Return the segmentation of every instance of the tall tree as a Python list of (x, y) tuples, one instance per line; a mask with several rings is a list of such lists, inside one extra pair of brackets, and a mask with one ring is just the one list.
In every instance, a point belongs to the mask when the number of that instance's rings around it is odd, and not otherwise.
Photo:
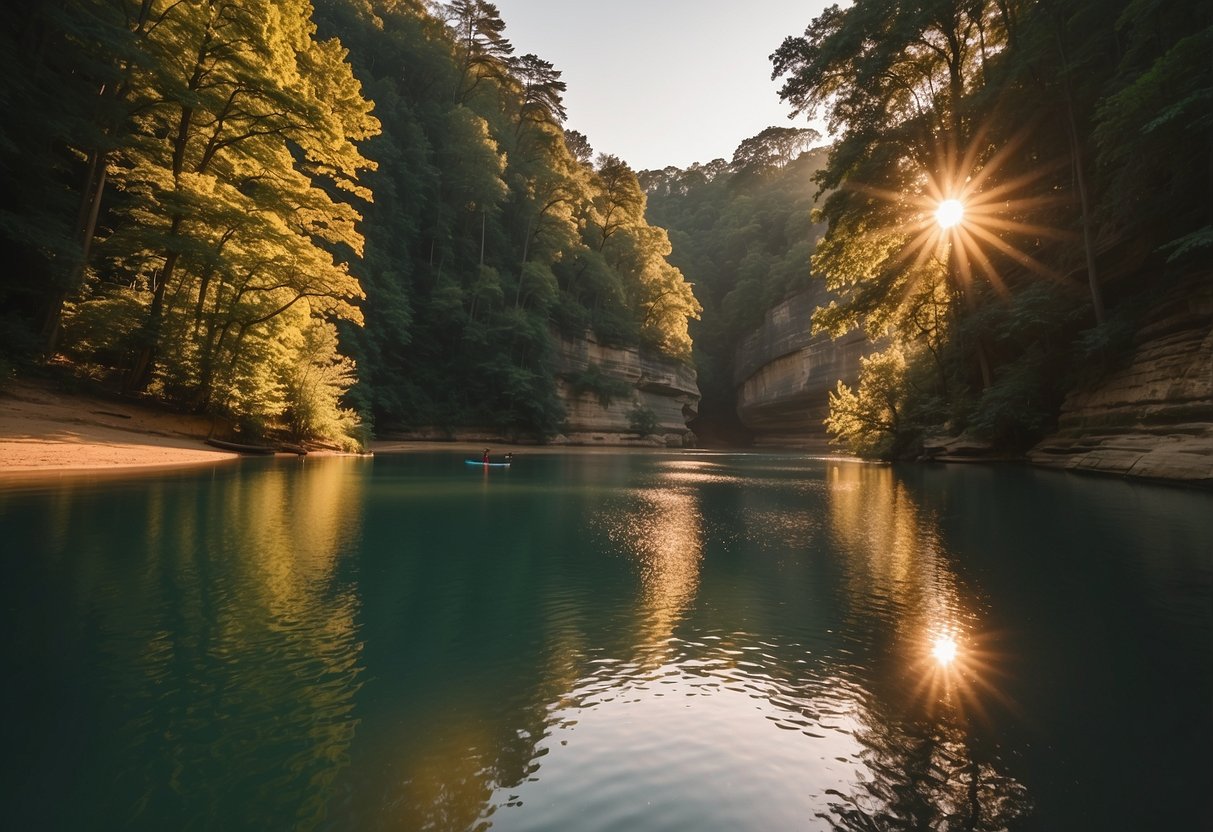
[[(150, 104), (137, 114), (134, 143), (120, 151), (113, 180), (127, 194), (124, 210), (139, 227), (140, 244), (159, 247), (159, 256), (148, 260), (149, 307), (128, 384), (141, 390), (153, 376), (171, 289), (176, 299), (193, 278), (198, 306), (205, 305), (212, 276), (222, 276), (224, 268), (198, 269), (208, 257), (234, 258), (246, 250), (230, 242), (248, 235), (262, 243), (272, 240), (273, 215), (291, 231), (290, 244), (310, 249), (318, 243), (343, 243), (360, 253), (361, 241), (353, 226), (358, 215), (317, 187), (320, 177), (364, 200), (370, 193), (357, 184), (358, 171), (372, 166), (357, 150), (354, 142), (372, 135), (377, 128), (339, 43), (315, 41), (310, 6), (307, 2), (230, 4), (217, 1), (173, 6), (160, 19), (146, 46), (153, 63), (140, 79)], [(331, 293), (336, 296), (357, 296), (357, 283), (341, 287), (340, 280)], [(256, 252), (257, 264), (284, 260)], [(234, 226), (222, 221), (225, 217), (248, 217)], [(301, 298), (315, 293), (300, 286), (296, 293)], [(270, 285), (290, 286), (282, 275)]]
[[(9, 310), (23, 313), (0, 327), (0, 346), (20, 352), (53, 352), (59, 333), (63, 303), (80, 285), (91, 248), (108, 170), (107, 155), (122, 139), (129, 103), (131, 69), (141, 58), (140, 42), (150, 19), (150, 1), (114, 3), (74, 0), (56, 4), (24, 4), (5, 8), (2, 28), (5, 41), (0, 97), (11, 116), (0, 130), (0, 188), (0, 234), (9, 246), (10, 280), (0, 279), (0, 294)], [(31, 280), (37, 271), (44, 271), (48, 285)]]
[[(999, 2), (858, 3), (847, 8), (831, 7), (773, 54), (775, 74), (785, 78), (782, 95), (799, 113), (825, 109), (839, 137), (818, 183), (828, 192), (821, 214), (829, 228), (812, 262), (839, 300), (817, 313), (815, 325), (832, 332), (863, 325), (871, 335), (889, 338), (907, 364), (891, 385), (860, 382), (859, 398), (839, 396), (840, 403), (863, 400), (865, 390), (899, 390), (899, 437), (885, 447), (911, 448), (913, 433), (944, 424), (954, 432), (970, 426), (1000, 441), (1022, 445), (1044, 429), (1087, 345), (1106, 343), (1115, 321), (1102, 325), (1110, 270), (1120, 273), (1118, 292), (1126, 292), (1125, 274), (1139, 267), (1164, 238), (1180, 262), (1202, 250), (1213, 236), (1202, 230), (1209, 192), (1206, 179), (1187, 177), (1179, 188), (1182, 220), (1166, 232), (1141, 209), (1156, 193), (1138, 174), (1178, 184), (1172, 159), (1187, 167), (1207, 156), (1209, 121), (1196, 115), (1207, 98), (1210, 63), (1197, 58), (1207, 40), (1209, 15), (1184, 2), (1175, 7), (1129, 0), (1109, 6), (1078, 0), (1048, 5)], [(966, 200), (964, 220), (946, 232), (934, 223), (933, 207), (949, 197)], [(1051, 366), (1021, 333), (1054, 343)], [(1087, 286), (1085, 310), (1072, 292), (1079, 280)], [(1085, 314), (1093, 332), (1073, 337)]]
[(482, 0), (454, 0), (443, 9), (455, 36), (459, 57), (460, 69), (455, 95), (456, 101), (465, 102), (477, 89), (484, 79), (502, 79), (509, 67), (508, 59), (515, 49), (504, 34), (506, 26), (496, 5)]

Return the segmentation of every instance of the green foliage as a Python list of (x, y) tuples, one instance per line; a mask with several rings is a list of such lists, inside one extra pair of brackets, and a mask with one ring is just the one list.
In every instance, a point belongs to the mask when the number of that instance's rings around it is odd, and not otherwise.
[(968, 426), (971, 434), (992, 440), (999, 447), (1023, 451), (1039, 440), (1054, 423), (1054, 416), (1058, 402), (1052, 388), (1056, 383), (1055, 367), (1051, 365), (1051, 356), (1038, 346), (1033, 346), (1003, 367), (993, 383), (982, 391), (981, 398)]
[(905, 395), (906, 361), (901, 349), (894, 347), (862, 359), (858, 383), (855, 391), (840, 381), (835, 392), (830, 394), (830, 413), (825, 424), (834, 442), (854, 454), (866, 457), (891, 457), (895, 449), (905, 443), (907, 426), (905, 422)]
[(339, 439), (352, 450), (365, 450), (353, 439), (357, 434), (360, 420), (355, 412), (341, 406), (342, 398), (355, 380), (355, 367), (353, 361), (336, 353), (336, 333), (334, 327), (318, 321), (307, 327), (299, 336), (302, 342), (296, 353), (302, 360), (288, 369), (284, 379), (287, 425), (293, 437), (298, 440), (322, 438)]
[(557, 333), (580, 338), (591, 328), (601, 342), (632, 346), (644, 341), (669, 352), (685, 351), (685, 319), (698, 311), (681, 273), (671, 273), (661, 239), (643, 218), (643, 200), (631, 171), (621, 160), (603, 157), (595, 167), (586, 137), (563, 131), (565, 85), (558, 70), (537, 55), (515, 56), (498, 9), (487, 2), (457, 2), (428, 11), (419, 4), (364, 2), (356, 12), (339, 0), (318, 3), (320, 27), (350, 45), (355, 72), (375, 99), (384, 134), (366, 147), (380, 166), (368, 179), (377, 196), (363, 223), (368, 259), (382, 249), (384, 269), (364, 276), (366, 329), (343, 327), (342, 336), (358, 363), (361, 382), (355, 392), (381, 426), (472, 425), (539, 437), (555, 433), (563, 416), (554, 382), (552, 355)]
[(1077, 380), (1084, 384), (1092, 384), (1122, 366), (1131, 355), (1135, 342), (1137, 310), (1130, 304), (1125, 304), (1103, 323), (1078, 333), (1074, 341), (1073, 354)]
[[(683, 355), (690, 351), (685, 322), (699, 311), (689, 287), (668, 261), (665, 235), (647, 224), (635, 176), (623, 161), (607, 157), (595, 168), (587, 139), (563, 130), (565, 84), (552, 64), (532, 54), (515, 58), (497, 7), (481, 0), (437, 4), (364, 0), (254, 0), (237, 3), (72, 0), (3, 11), (0, 99), (16, 117), (0, 129), (0, 237), (11, 248), (13, 269), (0, 276), (0, 301), (15, 314), (13, 326), (0, 326), (0, 354), (26, 356), (57, 348), (94, 373), (182, 405), (228, 417), (249, 433), (286, 429), (298, 437), (342, 442), (368, 425), (475, 424), (522, 435), (549, 436), (564, 418), (555, 389), (552, 322), (569, 331), (601, 326), (606, 339)], [(366, 414), (360, 429), (350, 407)]]
[[(815, 329), (837, 335), (857, 326), (891, 346), (865, 364), (856, 389), (842, 388), (832, 397), (831, 432), (852, 451), (897, 456), (913, 449), (915, 433), (968, 430), (1005, 448), (1023, 450), (1051, 429), (1066, 391), (1111, 367), (1126, 351), (1133, 328), (1130, 311), (1148, 301), (1177, 271), (1194, 267), (1207, 247), (1212, 185), (1207, 154), (1213, 138), (1210, 19), (1190, 2), (1120, 0), (1110, 6), (1082, 0), (1040, 5), (947, 2), (926, 13), (917, 6), (862, 0), (826, 10), (798, 37), (788, 37), (773, 57), (776, 75), (784, 77), (783, 98), (800, 112), (825, 111), (838, 139), (816, 180), (828, 193), (818, 215), (829, 227), (812, 256), (812, 267), (835, 295), (814, 317)], [(930, 218), (936, 200), (963, 193), (970, 211), (957, 231), (939, 232)], [(741, 306), (762, 306), (754, 286), (738, 283), (733, 300)], [(1119, 262), (1125, 251), (1150, 252), (1144, 260)]]
[[(80, 112), (42, 136), (62, 157), (41, 160), (42, 174), (76, 181), (74, 200), (32, 201), (70, 223), (72, 244), (48, 243), (28, 251), (27, 266), (52, 277), (44, 303), (46, 348), (60, 348), (81, 364), (124, 374), (126, 387), (231, 417), (257, 431), (276, 429), (287, 417), (286, 380), (302, 366), (342, 363), (335, 337), (316, 342), (306, 336), (339, 320), (362, 323), (354, 303), (364, 294), (349, 265), (363, 252), (363, 239), (354, 227), (360, 216), (347, 199), (370, 199), (358, 176), (374, 166), (355, 146), (379, 130), (339, 42), (317, 39), (307, 0), (259, 0), (238, 4), (182, 3), (165, 5), (79, 1), (61, 5), (33, 23), (71, 55), (35, 74), (22, 95), (65, 96)], [(311, 429), (340, 413), (335, 398), (312, 395)], [(0, 216), (0, 229), (15, 235), (21, 224)], [(315, 344), (322, 343), (329, 354), (317, 357)]]
[(641, 403), (637, 402), (629, 414), (629, 429), (641, 438), (655, 434), (660, 426), (657, 417), (653, 411)]
[(743, 184), (749, 177), (760, 177), (783, 168), (792, 163), (811, 144), (821, 138), (817, 131), (806, 128), (777, 127), (773, 126), (742, 142), (736, 150), (731, 162), (732, 171)]
[(719, 159), (705, 165), (642, 172), (640, 178), (647, 195), (647, 214), (653, 223), (669, 228), (670, 260), (695, 286), (695, 297), (702, 305), (702, 320), (690, 319), (684, 342), (694, 341), (694, 361), (702, 394), (697, 430), (703, 435), (744, 442), (745, 436), (736, 416), (735, 356), (742, 339), (762, 323), (767, 309), (810, 285), (809, 257), (823, 229), (810, 216), (816, 201), (813, 174), (825, 160), (825, 150), (799, 152), (813, 131), (773, 127), (741, 143), (731, 164)]
[(567, 374), (565, 377), (571, 392), (578, 397), (593, 394), (602, 407), (608, 407), (614, 399), (626, 396), (633, 392), (633, 386), (625, 381), (603, 371), (599, 365), (591, 362), (583, 370)]
[(68, 304), (64, 311), (65, 334), (60, 347), (63, 353), (80, 364), (94, 363), (116, 367), (134, 350), (138, 334), (146, 317), (148, 304), (144, 294), (132, 289), (122, 288), (106, 292), (104, 296), (73, 304)]
[(1202, 257), (1207, 262), (1210, 251), (1213, 251), (1213, 225), (1206, 225), (1161, 247), (1160, 251), (1166, 254), (1168, 264), (1175, 264), (1198, 263)]
[[(1108, 183), (1108, 197), (1100, 206), (1104, 224), (1126, 234), (1135, 226), (1162, 223), (1161, 237), (1180, 255), (1194, 243), (1207, 250), (1207, 232), (1191, 234), (1202, 225), (1207, 229), (1210, 183), (1208, 148), (1213, 142), (1213, 70), (1207, 57), (1213, 52), (1213, 25), (1206, 14), (1193, 20), (1185, 3), (1167, 4), (1139, 0), (1129, 4), (1117, 28), (1127, 48), (1109, 94), (1097, 103), (1093, 119), (1093, 135), (1101, 171)], [(1148, 15), (1156, 22), (1145, 26), (1142, 15)]]
[[(857, 326), (901, 352), (905, 370), (881, 363), (839, 401), (838, 433), (870, 452), (903, 453), (932, 424), (976, 430), (1018, 447), (1046, 428), (1067, 385), (1124, 353), (1124, 307), (1149, 297), (1172, 274), (1200, 267), (1210, 246), (1213, 36), (1208, 13), (1190, 0), (1065, 0), (1052, 4), (949, 1), (929, 7), (864, 0), (827, 10), (773, 55), (785, 100), (800, 112), (825, 109), (837, 140), (830, 150), (801, 152), (815, 137), (803, 128), (770, 128), (741, 143), (732, 159), (638, 174), (565, 127), (561, 73), (537, 55), (514, 56), (499, 9), (482, 0), (438, 4), (381, 0), (258, 0), (234, 3), (67, 0), (52, 4), (12, 4), (0, 13), (0, 100), (10, 117), (0, 129), (0, 232), (9, 265), (0, 277), (0, 354), (19, 362), (54, 348), (128, 386), (269, 430), (287, 424), (300, 435), (348, 434), (351, 403), (379, 425), (473, 424), (542, 437), (562, 419), (554, 382), (553, 337), (594, 331), (602, 343), (642, 346), (700, 364), (704, 418), (731, 419), (736, 349), (774, 303), (814, 285), (831, 292), (814, 325), (835, 334)], [(978, 209), (945, 247), (933, 244), (928, 195), (968, 187)], [(897, 426), (873, 438), (882, 407), (896, 402)], [(1127, 250), (1144, 252), (1142, 262), (1118, 262)]]

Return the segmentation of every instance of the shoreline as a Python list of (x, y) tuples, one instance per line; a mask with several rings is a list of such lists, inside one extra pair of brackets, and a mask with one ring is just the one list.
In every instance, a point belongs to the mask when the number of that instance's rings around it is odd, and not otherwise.
[(162, 410), (142, 403), (112, 400), (85, 393), (64, 393), (50, 385), (17, 380), (0, 391), (0, 482), (25, 481), (74, 475), (151, 471), (230, 462), (240, 455), (203, 444), (211, 425), (205, 417)]
[[(72, 478), (123, 475), (231, 464), (243, 455), (204, 444), (212, 425), (207, 417), (176, 412), (143, 403), (111, 399), (88, 393), (59, 391), (51, 384), (20, 380), (0, 389), (0, 486), (62, 480)], [(518, 455), (542, 455), (558, 453), (614, 454), (660, 450), (683, 450), (697, 454), (730, 452), (726, 449), (660, 449), (644, 446), (559, 444), (548, 445), (485, 442), (484, 438), (447, 441), (387, 439), (371, 443), (371, 454), (392, 454), (432, 451), (467, 453), (477, 457), (486, 444), (497, 458), (508, 452)], [(1207, 490), (1210, 482), (1199, 478), (1134, 476), (1118, 470), (1102, 470), (1097, 466), (1043, 464), (1038, 460), (1024, 459), (1015, 461), (1036, 468)], [(994, 460), (971, 455), (960, 459), (941, 453), (929, 462), (964, 464), (999, 464)], [(787, 452), (795, 449), (750, 448), (731, 452)], [(335, 451), (320, 451), (316, 455), (342, 455)]]

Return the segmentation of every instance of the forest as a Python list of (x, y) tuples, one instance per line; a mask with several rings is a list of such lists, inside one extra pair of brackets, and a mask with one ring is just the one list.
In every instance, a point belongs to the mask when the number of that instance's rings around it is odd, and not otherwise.
[(700, 311), (689, 285), (669, 261), (666, 232), (647, 223), (638, 178), (623, 160), (593, 151), (586, 137), (565, 129), (561, 73), (537, 55), (515, 55), (496, 6), (477, 0), (440, 4), (365, 0), (70, 0), (5, 9), (2, 97), (8, 113), (0, 140), (3, 189), (0, 230), (9, 265), (1, 282), (0, 355), (8, 371), (27, 365), (67, 365), (76, 377), (222, 418), (244, 437), (284, 428), (297, 438), (323, 438), (356, 448), (378, 427), (477, 425), (514, 437), (549, 437), (562, 419), (551, 362), (554, 334), (593, 331), (602, 342), (638, 346), (689, 361), (688, 319)]
[(701, 317), (690, 324), (694, 347), (694, 360), (702, 397), (697, 418), (692, 425), (699, 440), (712, 444), (747, 445), (751, 435), (738, 419), (734, 360), (741, 341), (763, 322), (765, 312), (787, 297), (811, 287), (813, 274), (808, 263), (825, 228), (814, 215), (819, 187), (814, 181), (829, 156), (827, 147), (812, 147), (822, 137), (814, 129), (773, 126), (742, 142), (730, 160), (719, 159), (681, 169), (674, 167), (639, 172), (647, 195), (649, 220), (667, 229), (673, 248), (670, 260), (694, 283), (696, 296), (703, 308)]
[[(815, 281), (826, 285), (833, 299), (814, 314), (813, 329), (836, 336), (858, 328), (873, 342), (856, 384), (837, 387), (826, 428), (843, 449), (870, 457), (915, 456), (925, 436), (969, 434), (1009, 451), (1023, 451), (1052, 427), (1065, 392), (1114, 369), (1130, 353), (1141, 313), (1166, 292), (1209, 280), (1213, 238), (1213, 9), (1195, 2), (1065, 0), (1053, 3), (858, 0), (850, 6), (832, 6), (770, 56), (783, 99), (797, 116), (824, 115), (832, 136), (830, 146), (796, 154), (819, 138), (791, 128), (772, 128), (740, 145), (732, 160), (642, 173), (653, 221), (670, 229), (674, 261), (694, 284), (705, 313), (691, 328), (704, 398), (700, 414), (726, 435), (744, 441), (744, 429), (735, 422), (734, 354), (740, 339), (761, 322), (764, 310)], [(963, 207), (964, 220), (946, 229), (934, 215), (949, 199)]]
[[(563, 419), (553, 367), (554, 338), (586, 334), (694, 363), (703, 397), (697, 433), (725, 442), (746, 441), (734, 411), (733, 364), (737, 345), (774, 303), (817, 284), (831, 293), (811, 324), (822, 334), (863, 330), (874, 344), (855, 383), (832, 394), (828, 430), (846, 451), (885, 458), (913, 455), (927, 434), (969, 434), (1021, 451), (1050, 429), (1067, 390), (1116, 366), (1130, 350), (1141, 311), (1171, 288), (1208, 277), (1213, 238), (1213, 9), (1193, 0), (1067, 0), (1046, 4), (1008, 0), (863, 1), (831, 7), (771, 49), (772, 70), (793, 120), (742, 141), (731, 159), (638, 172), (566, 126), (561, 72), (537, 55), (516, 55), (498, 9), (483, 0), (64, 0), (3, 10), (0, 241), (8, 264), (0, 277), (0, 373), (57, 367), (89, 381), (225, 419), (249, 436), (274, 428), (357, 447), (376, 429), (477, 425), (513, 438), (553, 436)], [(816, 115), (827, 121), (830, 143), (805, 125)], [(592, 371), (574, 389), (610, 384)]]

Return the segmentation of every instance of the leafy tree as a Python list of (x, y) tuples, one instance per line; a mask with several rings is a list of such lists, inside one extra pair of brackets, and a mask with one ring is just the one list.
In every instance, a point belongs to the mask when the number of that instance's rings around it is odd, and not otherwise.
[(585, 135), (577, 131), (565, 129), (564, 133), (566, 146), (574, 159), (582, 165), (589, 166), (594, 155), (593, 149)]
[[(311, 6), (304, 0), (172, 3), (75, 0), (17, 17), (21, 59), (40, 54), (0, 88), (7, 101), (22, 105), (22, 118), (38, 122), (36, 100), (48, 115), (62, 106), (35, 141), (46, 149), (24, 162), (57, 183), (48, 199), (17, 177), (0, 228), (11, 239), (25, 232), (14, 206), (31, 198), (44, 214), (48, 231), (33, 245), (20, 244), (30, 286), (34, 273), (47, 276), (43, 293), (24, 289), (30, 313), (41, 307), (45, 343), (56, 348), (62, 320), (64, 350), (84, 365), (126, 369), (128, 386), (237, 418), (278, 425), (306, 389), (285, 382), (305, 367), (343, 364), (334, 337), (322, 337), (335, 320), (362, 321), (355, 302), (363, 293), (347, 264), (363, 251), (357, 212), (346, 200), (371, 198), (357, 177), (373, 166), (356, 148), (379, 129), (339, 43), (316, 39)], [(327, 430), (338, 407), (335, 397), (308, 395), (330, 411), (295, 423), (298, 430)], [(25, 140), (14, 133), (3, 149), (20, 154)], [(336, 376), (338, 387), (349, 382), (347, 373)]]
[(755, 136), (745, 140), (736, 149), (731, 164), (733, 171), (741, 176), (759, 176), (785, 167), (796, 159), (807, 147), (822, 138), (816, 130), (806, 128), (768, 127)]
[(830, 414), (826, 421), (827, 428), (839, 443), (852, 452), (864, 456), (891, 456), (895, 448), (906, 441), (907, 426), (905, 393), (906, 359), (901, 349), (895, 346), (884, 351), (862, 358), (857, 389), (853, 390), (842, 382), (838, 383), (836, 392), (830, 394)]
[(484, 79), (502, 79), (514, 47), (504, 35), (505, 25), (495, 4), (477, 0), (454, 0), (443, 8), (455, 36), (459, 54), (459, 76), (455, 91), (455, 99), (465, 103)]
[[(150, 66), (136, 80), (144, 104), (135, 115), (132, 143), (116, 150), (112, 180), (125, 197), (115, 211), (119, 223), (99, 253), (146, 279), (149, 303), (130, 377), (130, 386), (142, 389), (153, 377), (167, 318), (182, 311), (178, 304), (192, 297), (196, 324), (210, 311), (209, 346), (231, 331), (242, 345), (249, 329), (307, 298), (319, 313), (348, 317), (356, 314), (347, 300), (362, 295), (357, 282), (318, 245), (344, 245), (357, 255), (362, 241), (353, 226), (359, 215), (316, 185), (320, 176), (358, 197), (370, 197), (355, 177), (370, 164), (353, 145), (378, 129), (338, 43), (314, 40), (308, 5), (201, 3), (175, 6), (162, 17), (145, 42)], [(198, 396), (207, 399), (205, 366)], [(214, 359), (203, 350), (203, 364)]]
[[(883, 364), (868, 371), (871, 383), (836, 399), (833, 428), (858, 451), (894, 453), (914, 431), (969, 429), (1021, 449), (1047, 430), (1087, 343), (1097, 341), (1075, 332), (1103, 320), (1109, 286), (1137, 300), (1133, 273), (1167, 272), (1165, 259), (1126, 253), (1156, 251), (1181, 268), (1208, 244), (1210, 178), (1179, 175), (1179, 169), (1207, 171), (1210, 121), (1206, 117), (1211, 66), (1197, 55), (1208, 55), (1209, 14), (1192, 5), (1130, 0), (1112, 5), (1073, 0), (1047, 6), (1001, 2), (909, 4), (860, 1), (847, 8), (831, 7), (773, 54), (775, 74), (785, 79), (782, 95), (799, 112), (826, 111), (838, 139), (817, 181), (827, 194), (820, 215), (829, 227), (811, 262), (838, 299), (816, 314), (815, 326), (834, 333), (861, 325), (874, 337), (889, 338), (913, 371), (900, 378)], [(863, 439), (854, 427), (896, 398), (947, 403), (899, 409), (898, 441), (879, 443)], [(939, 232), (930, 215), (936, 202), (956, 195), (968, 200), (965, 220), (951, 231)], [(1043, 305), (1041, 287), (1062, 287)], [(1161, 222), (1164, 204), (1171, 206), (1172, 223)], [(917, 369), (934, 366), (934, 380)]]
[(34, 352), (43, 320), (45, 344), (63, 322), (62, 350), (82, 371), (112, 380), (123, 374), (127, 389), (226, 416), (247, 430), (321, 434), (338, 441), (372, 419), (384, 426), (478, 424), (518, 435), (551, 435), (562, 420), (553, 367), (556, 328), (685, 356), (690, 352), (686, 320), (699, 310), (689, 287), (669, 261), (665, 233), (648, 225), (635, 175), (619, 160), (595, 169), (588, 139), (563, 129), (565, 85), (558, 70), (535, 54), (515, 58), (497, 7), (481, 0), (436, 4), (414, 0), (197, 0), (66, 0), (4, 12), (7, 78), (0, 80), (0, 100), (18, 110), (32, 129), (0, 128), (0, 164), (8, 174), (0, 230), (19, 272), (0, 278), (0, 293), (19, 313), (0, 325), (5, 354)]
[[(585, 137), (563, 129), (565, 86), (557, 69), (537, 55), (514, 56), (501, 15), (492, 4), (468, 2), (437, 7), (437, 17), (421, 4), (365, 2), (354, 12), (341, 0), (322, 3), (321, 24), (351, 46), (356, 73), (374, 93), (385, 134), (367, 145), (367, 154), (381, 165), (367, 180), (377, 192), (363, 223), (368, 260), (380, 244), (395, 252), (390, 270), (367, 272), (366, 329), (342, 329), (358, 360), (361, 381), (355, 392), (383, 426), (474, 424), (521, 435), (555, 433), (563, 417), (554, 385), (554, 327), (579, 338), (592, 326), (603, 339), (636, 345), (647, 316), (646, 342), (677, 352), (679, 338), (663, 339), (662, 330), (686, 328), (671, 302), (663, 313), (642, 290), (648, 280), (671, 279), (651, 257), (638, 264), (622, 255), (634, 247), (623, 239), (646, 228), (641, 194), (625, 190), (630, 171), (619, 161), (605, 189)], [(384, 304), (402, 309), (397, 317), (405, 331), (383, 333), (372, 321)], [(401, 225), (379, 218), (383, 189), (412, 219)], [(630, 212), (615, 204), (631, 198)], [(605, 241), (618, 236), (618, 251)]]
[(554, 69), (553, 65), (533, 54), (528, 54), (508, 62), (511, 73), (522, 85), (521, 105), (517, 117), (517, 133), (529, 124), (561, 124), (567, 116), (563, 103), (563, 96), (568, 86), (560, 80), (562, 73)]
[(1213, 67), (1207, 57), (1213, 53), (1213, 25), (1207, 8), (1198, 13), (1187, 3), (1129, 2), (1116, 22), (1116, 35), (1126, 45), (1113, 82), (1115, 88), (1098, 103), (1094, 117), (1093, 141), (1109, 197), (1100, 204), (1103, 225), (1124, 235), (1142, 227), (1160, 227), (1160, 236), (1168, 238), (1161, 246), (1171, 262), (1196, 263), (1213, 248), (1213, 169), (1207, 149), (1213, 144)]
[(655, 434), (659, 427), (659, 422), (653, 411), (638, 402), (629, 413), (629, 427), (637, 436), (641, 438)]

